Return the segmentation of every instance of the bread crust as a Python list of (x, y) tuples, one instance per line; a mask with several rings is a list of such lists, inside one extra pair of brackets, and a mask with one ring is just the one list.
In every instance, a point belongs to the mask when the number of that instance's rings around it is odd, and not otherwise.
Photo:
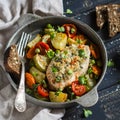
[(20, 76), (21, 64), (18, 54), (16, 45), (12, 45), (5, 51), (4, 58), (4, 65), (7, 72), (11, 74), (15, 77), (19, 78)]
[(120, 4), (109, 4), (107, 5), (102, 5), (96, 6), (96, 23), (99, 28), (102, 29), (103, 25), (107, 22), (108, 22), (108, 25), (109, 37), (114, 37), (119, 31), (120, 33)]

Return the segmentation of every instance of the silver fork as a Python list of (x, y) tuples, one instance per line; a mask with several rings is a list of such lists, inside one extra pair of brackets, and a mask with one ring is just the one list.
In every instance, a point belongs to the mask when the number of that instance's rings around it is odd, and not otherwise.
[(21, 68), (21, 74), (20, 81), (17, 93), (15, 100), (15, 108), (20, 112), (24, 112), (26, 109), (26, 105), (25, 90), (25, 63), (26, 61), (24, 57), (25, 53), (25, 48), (29, 39), (31, 38), (31, 35), (23, 32), (20, 40), (17, 47), (18, 52), (20, 60), (21, 60), (22, 67)]

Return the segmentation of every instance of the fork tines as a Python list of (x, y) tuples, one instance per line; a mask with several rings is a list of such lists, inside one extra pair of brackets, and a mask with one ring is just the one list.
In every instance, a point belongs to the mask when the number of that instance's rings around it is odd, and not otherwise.
[(19, 42), (17, 46), (18, 53), (20, 56), (24, 56), (25, 52), (25, 48), (27, 44), (27, 42), (31, 39), (31, 35), (24, 32), (23, 32)]

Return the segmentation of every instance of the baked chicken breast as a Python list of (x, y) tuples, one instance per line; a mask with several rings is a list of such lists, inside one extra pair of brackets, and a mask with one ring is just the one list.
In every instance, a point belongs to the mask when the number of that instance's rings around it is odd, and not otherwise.
[(90, 51), (89, 46), (85, 45), (83, 45), (79, 47), (75, 46), (71, 46), (67, 47), (62, 51), (57, 54), (51, 61), (47, 69), (46, 74), (48, 80), (49, 86), (51, 90), (62, 90), (66, 87), (72, 84), (72, 82), (78, 79), (78, 77), (83, 75), (87, 72), (89, 64), (90, 56)]

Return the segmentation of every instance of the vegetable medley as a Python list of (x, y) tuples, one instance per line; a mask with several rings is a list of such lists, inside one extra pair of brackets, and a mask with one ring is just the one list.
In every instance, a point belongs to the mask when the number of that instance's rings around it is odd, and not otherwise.
[(60, 26), (54, 26), (50, 24), (47, 24), (45, 28), (43, 29), (42, 33), (38, 33), (33, 40), (32, 40), (27, 44), (26, 55), (27, 60), (26, 67), (25, 79), (26, 81), (26, 92), (30, 95), (36, 98), (44, 101), (57, 102), (64, 102), (72, 100), (78, 98), (86, 93), (92, 89), (96, 84), (97, 83), (102, 71), (102, 64), (100, 54), (100, 52), (96, 45), (89, 40), (84, 34), (79, 32), (74, 24), (64, 24)]

